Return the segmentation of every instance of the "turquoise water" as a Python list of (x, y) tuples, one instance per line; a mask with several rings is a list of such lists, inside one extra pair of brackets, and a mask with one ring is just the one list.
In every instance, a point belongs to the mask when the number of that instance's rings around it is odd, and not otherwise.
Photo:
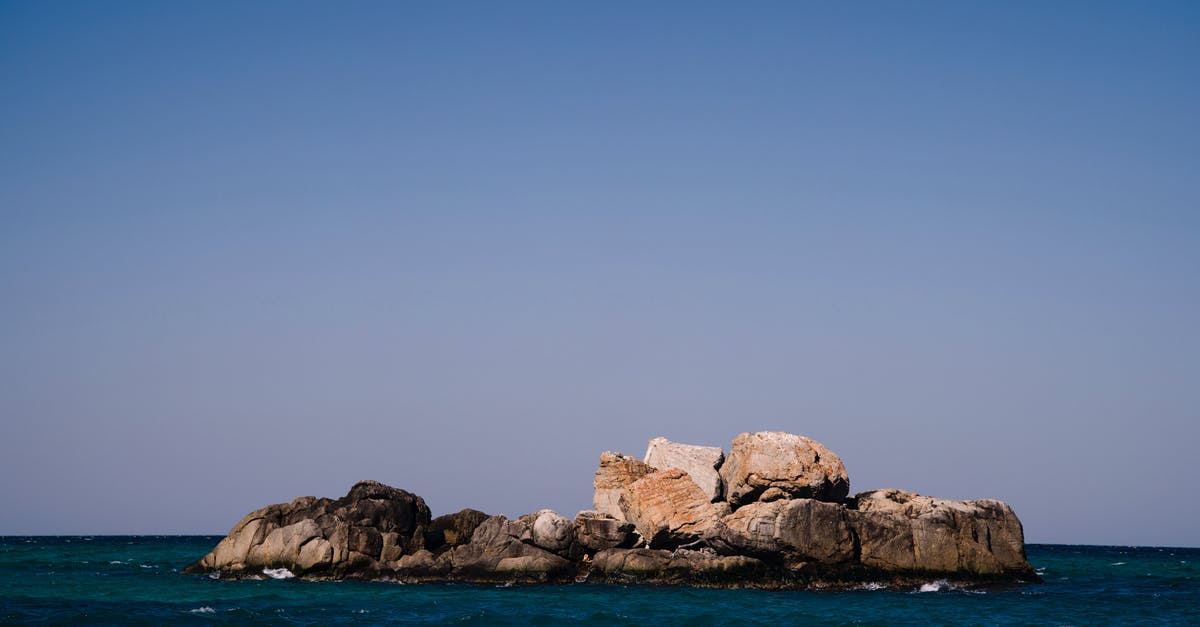
[(417, 624), (726, 624), (730, 622), (865, 624), (925, 623), (984, 624), (1200, 624), (1200, 549), (1032, 545), (1027, 549), (1031, 563), (1043, 573), (1045, 584), (1004, 586), (968, 592), (932, 582), (920, 588), (818, 592), (735, 590), (589, 585), (502, 587), (447, 584), (413, 585), (357, 582), (301, 582), (292, 580), (226, 581), (180, 574), (176, 571), (209, 550), (221, 538), (185, 536), (0, 537), (0, 622), (137, 624), (200, 623), (334, 624), (379, 622)]

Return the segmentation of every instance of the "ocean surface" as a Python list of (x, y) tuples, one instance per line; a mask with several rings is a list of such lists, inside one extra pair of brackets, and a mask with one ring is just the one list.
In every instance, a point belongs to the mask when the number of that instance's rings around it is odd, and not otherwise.
[(214, 547), (220, 536), (144, 536), (0, 537), (0, 623), (238, 624), (253, 623), (291, 625), (369, 623), (438, 624), (727, 624), (731, 622), (771, 624), (880, 624), (913, 623), (1089, 625), (1102, 624), (1167, 624), (1200, 625), (1200, 549), (1184, 548), (1029, 545), (1028, 557), (1046, 583), (1003, 586), (967, 591), (934, 580), (915, 588), (882, 588), (874, 585), (842, 592), (727, 590), (585, 584), (507, 587), (446, 584), (411, 585), (357, 582), (305, 582), (287, 579), (221, 580), (176, 572)]

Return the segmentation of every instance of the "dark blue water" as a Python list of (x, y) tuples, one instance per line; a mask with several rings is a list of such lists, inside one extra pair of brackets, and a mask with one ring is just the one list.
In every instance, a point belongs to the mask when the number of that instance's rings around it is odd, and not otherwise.
[(176, 571), (208, 551), (220, 537), (143, 536), (133, 537), (0, 537), (0, 623), (217, 623), (328, 624), (332, 623), (509, 624), (613, 623), (636, 624), (818, 623), (839, 624), (949, 623), (962, 624), (1200, 624), (1200, 549), (1030, 545), (1030, 562), (1042, 572), (1047, 583), (964, 591), (931, 582), (922, 588), (816, 592), (701, 589), (596, 585), (502, 587), (443, 584), (418, 585), (354, 582), (301, 582), (292, 580), (226, 581), (180, 574)]

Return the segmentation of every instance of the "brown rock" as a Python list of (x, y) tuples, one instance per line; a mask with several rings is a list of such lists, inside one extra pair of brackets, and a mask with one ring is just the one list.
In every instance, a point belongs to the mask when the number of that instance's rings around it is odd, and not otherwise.
[(703, 492), (682, 469), (657, 470), (628, 485), (618, 501), (626, 519), (632, 522), (651, 548), (672, 548), (700, 540), (717, 531), (721, 523), (716, 509)]
[(953, 574), (997, 576), (1001, 575), (1030, 580), (1038, 579), (1025, 557), (1022, 525), (1010, 507), (1001, 501), (986, 499), (963, 501), (929, 497), (902, 490), (890, 489), (861, 493), (855, 497), (856, 511), (850, 511), (850, 522), (860, 539), (862, 564), (888, 571), (924, 571)]
[(723, 537), (740, 552), (758, 555), (785, 555), (789, 561), (817, 562), (823, 564), (837, 564), (851, 561), (854, 556), (854, 544), (846, 510), (841, 504), (831, 504), (808, 498), (747, 504), (722, 520), (729, 532)]
[(610, 515), (619, 520), (624, 520), (624, 515), (619, 506), (619, 498), (626, 487), (642, 477), (653, 472), (654, 468), (637, 459), (625, 456), (620, 453), (605, 452), (601, 455), (599, 467), (594, 476), (594, 489), (593, 506), (596, 511)]
[(578, 513), (573, 523), (575, 540), (587, 554), (611, 548), (629, 548), (633, 546), (637, 538), (633, 524), (593, 510), (586, 510)]
[(726, 499), (734, 509), (764, 497), (769, 500), (789, 498), (810, 498), (824, 501), (839, 502), (848, 494), (849, 480), (841, 459), (822, 444), (806, 437), (779, 432), (741, 433), (734, 439), (730, 453), (720, 469), (720, 474), (725, 486)]

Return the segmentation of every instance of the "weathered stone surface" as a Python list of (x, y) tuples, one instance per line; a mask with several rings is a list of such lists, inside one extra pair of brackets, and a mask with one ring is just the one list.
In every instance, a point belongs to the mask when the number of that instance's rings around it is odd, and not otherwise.
[(565, 554), (569, 549), (574, 539), (573, 526), (571, 521), (549, 509), (544, 509), (530, 515), (531, 543), (541, 548), (560, 554)]
[(423, 549), (417, 551), (410, 555), (403, 556), (398, 559), (393, 568), (396, 575), (401, 578), (415, 581), (444, 579), (449, 576), (451, 569), (449, 560), (439, 560), (431, 551)]
[(809, 561), (825, 564), (842, 564), (854, 558), (854, 544), (846, 510), (843, 506), (809, 499), (794, 499), (747, 504), (722, 520), (728, 531), (723, 537), (735, 548), (752, 555), (781, 555), (792, 561)]
[(833, 502), (842, 501), (848, 494), (849, 480), (841, 459), (819, 442), (802, 436), (779, 432), (741, 433), (734, 439), (730, 453), (720, 468), (720, 474), (725, 486), (725, 496), (734, 509), (746, 504), (760, 500), (779, 500), (789, 498), (808, 498)]
[(854, 498), (856, 509), (849, 512), (851, 524), (858, 535), (861, 547), (861, 562), (866, 566), (887, 571), (922, 571), (974, 575), (1005, 575), (1036, 581), (1036, 576), (1025, 557), (1022, 525), (1010, 507), (1003, 502), (989, 499), (962, 501), (929, 497), (902, 490), (889, 489), (861, 493)]
[(594, 476), (594, 487), (593, 506), (596, 511), (607, 514), (624, 521), (624, 515), (619, 506), (619, 498), (626, 487), (642, 477), (653, 472), (654, 468), (636, 459), (618, 453), (604, 452), (600, 458), (599, 467)]
[(489, 515), (481, 511), (468, 508), (455, 513), (440, 516), (432, 520), (429, 526), (429, 531), (426, 535), (428, 548), (436, 549), (444, 545), (453, 546), (469, 543), (474, 531)]
[(635, 532), (635, 528), (633, 524), (593, 510), (586, 510), (578, 513), (573, 523), (575, 539), (586, 554), (611, 548), (628, 548), (633, 547), (639, 536)]
[(648, 543), (650, 548), (672, 548), (698, 541), (715, 532), (721, 525), (717, 510), (702, 491), (682, 469), (657, 470), (628, 485), (618, 501), (625, 518), (634, 524), (637, 530)]
[(186, 568), (184, 572), (202, 572), (215, 571), (233, 574), (256, 574), (267, 568), (286, 568), (299, 576), (374, 577), (379, 573), (384, 546), (383, 534), (390, 534), (389, 557), (395, 558), (423, 547), (425, 530), (430, 521), (430, 511), (421, 497), (374, 481), (365, 481), (354, 485), (346, 496), (336, 500), (302, 496), (289, 503), (272, 505), (253, 512), (242, 519), (216, 547), (198, 561)]
[(784, 433), (741, 434), (719, 472), (728, 473), (730, 502), (714, 501), (684, 468), (654, 469), (642, 462), (609, 452), (602, 456), (595, 482), (597, 500), (616, 506), (618, 517), (594, 510), (580, 512), (572, 522), (548, 509), (511, 520), (469, 509), (433, 520), (421, 497), (374, 482), (357, 483), (345, 497), (336, 500), (307, 497), (257, 510), (243, 518), (215, 548), (184, 572), (219, 572), (241, 577), (258, 575), (266, 568), (286, 568), (305, 579), (352, 578), (406, 581), (531, 582), (595, 581), (673, 583), (705, 586), (791, 588), (853, 585), (863, 581), (885, 581), (893, 585), (914, 585), (933, 576), (959, 582), (1040, 580), (1025, 558), (1022, 525), (1008, 505), (992, 500), (959, 501), (927, 497), (899, 490), (864, 492), (851, 499), (836, 499), (848, 485), (840, 460), (816, 442)]
[(533, 545), (533, 525), (538, 515), (528, 515), (516, 520), (509, 520), (500, 514), (488, 518), (475, 529), (471, 542), (456, 547), (439, 557), (439, 561), (449, 565), (452, 577), (478, 581), (515, 581), (542, 582), (567, 579), (573, 575), (575, 567), (572, 562), (543, 548)]
[(723, 501), (723, 484), (718, 470), (724, 461), (724, 454), (721, 448), (677, 443), (664, 438), (659, 437), (649, 440), (644, 462), (655, 469), (663, 470), (673, 468), (679, 468), (685, 471), (711, 501)]
[(592, 562), (592, 573), (597, 581), (628, 582), (651, 581), (656, 583), (737, 586), (762, 579), (770, 571), (762, 561), (748, 556), (723, 556), (711, 551), (679, 549), (673, 551), (649, 549), (610, 549), (597, 553)]

